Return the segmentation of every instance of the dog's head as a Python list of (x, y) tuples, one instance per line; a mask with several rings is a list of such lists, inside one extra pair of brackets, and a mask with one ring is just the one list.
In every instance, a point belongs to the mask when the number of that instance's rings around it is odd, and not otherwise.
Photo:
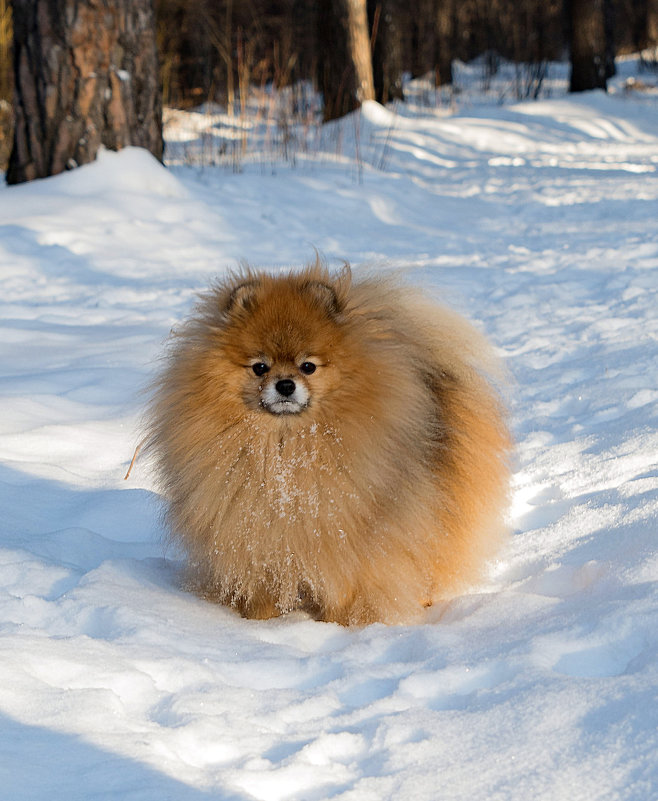
[(324, 270), (316, 266), (301, 273), (277, 276), (260, 273), (249, 273), (221, 288), (216, 300), (222, 323), (222, 349), (230, 373), (227, 377), (247, 409), (275, 416), (301, 415), (320, 408), (340, 384), (344, 335), (343, 316), (350, 273), (346, 270), (334, 279)]

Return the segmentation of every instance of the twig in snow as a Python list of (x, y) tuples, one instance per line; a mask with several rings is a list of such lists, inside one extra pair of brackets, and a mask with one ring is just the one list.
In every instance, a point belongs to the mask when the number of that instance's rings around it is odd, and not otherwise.
[(127, 480), (129, 477), (133, 467), (136, 461), (140, 451), (146, 440), (146, 437), (140, 441), (136, 447), (130, 464), (127, 472), (123, 480)]

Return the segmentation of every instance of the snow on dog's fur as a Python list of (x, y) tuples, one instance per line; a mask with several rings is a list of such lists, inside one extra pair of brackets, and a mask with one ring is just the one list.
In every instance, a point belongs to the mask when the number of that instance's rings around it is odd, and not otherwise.
[(490, 347), (472, 326), (455, 313), (427, 301), (420, 292), (378, 277), (353, 280), (349, 267), (334, 276), (320, 263), (280, 277), (247, 269), (213, 286), (174, 337), (166, 368), (159, 378), (150, 410), (149, 448), (154, 456), (167, 503), (169, 528), (188, 553), (190, 583), (204, 596), (235, 606), (244, 616), (264, 618), (302, 608), (319, 619), (347, 624), (414, 621), (431, 602), (452, 596), (474, 580), (501, 540), (507, 495), (509, 439), (498, 395), (487, 377), (497, 368)]

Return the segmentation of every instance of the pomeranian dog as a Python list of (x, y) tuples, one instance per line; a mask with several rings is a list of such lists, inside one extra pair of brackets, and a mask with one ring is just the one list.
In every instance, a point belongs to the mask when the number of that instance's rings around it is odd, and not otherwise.
[(174, 336), (166, 367), (156, 384), (150, 414), (148, 441), (167, 503), (169, 529), (189, 556), (189, 582), (200, 595), (235, 607), (246, 618), (267, 618), (301, 608), (319, 620), (350, 624), (414, 622), (431, 603), (456, 595), (475, 579), (502, 539), (508, 484), (509, 439), (499, 395), (490, 379), (497, 365), (487, 342), (462, 318), (394, 280), (370, 277), (354, 280), (348, 266), (334, 276), (319, 262), (299, 272), (275, 276), (247, 268), (214, 285)]

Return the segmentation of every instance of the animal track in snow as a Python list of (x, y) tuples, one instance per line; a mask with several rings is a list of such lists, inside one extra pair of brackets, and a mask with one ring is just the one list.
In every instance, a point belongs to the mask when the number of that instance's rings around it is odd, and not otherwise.
[(551, 565), (539, 575), (533, 576), (522, 584), (522, 591), (554, 598), (565, 597), (581, 591), (589, 587), (607, 573), (607, 567), (593, 560), (581, 566), (575, 566), (563, 564)]
[(515, 672), (510, 665), (501, 660), (472, 666), (460, 665), (450, 666), (435, 672), (416, 672), (400, 682), (399, 691), (415, 701), (435, 710), (461, 709), (468, 705), (469, 699), (482, 691), (491, 690), (512, 679)]
[(552, 663), (552, 670), (563, 675), (582, 678), (595, 678), (619, 676), (631, 672), (632, 663), (642, 653), (643, 647), (641, 639), (638, 635), (629, 634), (621, 637), (612, 636), (608, 639), (603, 636), (593, 636), (571, 641), (560, 641), (557, 637), (552, 643), (544, 643), (548, 657)]

